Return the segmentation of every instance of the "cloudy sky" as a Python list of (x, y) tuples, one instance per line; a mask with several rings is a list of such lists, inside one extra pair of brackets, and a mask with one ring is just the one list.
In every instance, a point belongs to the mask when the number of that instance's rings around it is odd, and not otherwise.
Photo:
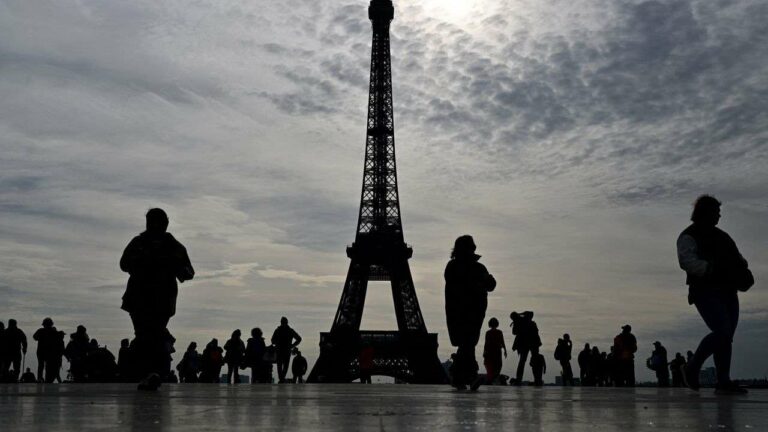
[[(451, 352), (444, 323), (442, 273), (454, 238), (469, 232), (499, 284), (487, 312), (506, 324), (511, 310), (535, 310), (552, 376), (559, 371), (551, 355), (557, 336), (569, 331), (577, 346), (590, 341), (606, 351), (621, 324), (632, 323), (640, 343), (640, 361), (650, 355), (652, 341), (661, 339), (672, 353), (692, 349), (707, 330), (687, 301), (683, 273), (676, 265), (675, 238), (688, 222), (691, 202), (701, 193), (713, 193), (724, 202), (721, 226), (733, 236), (759, 281), (742, 299), (742, 314), (735, 347), (734, 375), (741, 377), (768, 375), (768, 251), (768, 66), (768, 3), (757, 0), (554, 0), (398, 0), (391, 30), (395, 113), (401, 203), (406, 239), (414, 248), (412, 270), (428, 329), (440, 333), (440, 358)], [(80, 323), (111, 349), (132, 332), (128, 315), (118, 308), (127, 277), (117, 266), (123, 248), (143, 227), (145, 210), (160, 205), (171, 215), (170, 231), (186, 245), (199, 275), (181, 286), (178, 313), (170, 325), (182, 351), (189, 341), (225, 340), (233, 329), (260, 326), (270, 333), (284, 314), (304, 337), (303, 349), (312, 364), (317, 354), (318, 332), (329, 330), (348, 265), (344, 247), (353, 242), (362, 173), (371, 33), (366, 0), (182, 1), (0, 0), (0, 321), (15, 317), (30, 335), (46, 315), (68, 332)], [(368, 329), (394, 329), (395, 322), (389, 286), (377, 282), (370, 287), (363, 324)], [(641, 378), (651, 377), (638, 361)]]

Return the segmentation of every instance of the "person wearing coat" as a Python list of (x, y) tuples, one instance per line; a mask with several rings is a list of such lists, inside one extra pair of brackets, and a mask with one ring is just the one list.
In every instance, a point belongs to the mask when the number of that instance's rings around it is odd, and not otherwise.
[(448, 331), (451, 344), (458, 349), (451, 372), (452, 385), (459, 390), (465, 389), (469, 383), (474, 391), (483, 382), (478, 376), (479, 367), (475, 355), (475, 348), (479, 340), (485, 317), (488, 293), (495, 289), (496, 281), (483, 264), (479, 263), (480, 255), (475, 254), (476, 247), (471, 236), (465, 235), (456, 239), (453, 251), (444, 273), (445, 283), (445, 307)]
[(137, 368), (140, 376), (146, 376), (139, 384), (140, 389), (154, 390), (160, 385), (160, 377), (169, 373), (167, 339), (167, 326), (171, 317), (175, 315), (178, 290), (177, 280), (182, 283), (194, 277), (194, 271), (185, 247), (166, 231), (169, 223), (167, 215), (162, 209), (154, 208), (146, 213), (146, 230), (132, 239), (125, 249), (120, 261), (120, 269), (130, 274), (121, 308), (129, 313), (134, 327)]

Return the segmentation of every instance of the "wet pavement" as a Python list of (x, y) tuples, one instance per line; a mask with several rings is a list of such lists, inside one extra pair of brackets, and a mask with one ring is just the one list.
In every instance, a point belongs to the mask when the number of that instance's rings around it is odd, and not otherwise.
[(0, 385), (0, 431), (134, 430), (139, 431), (168, 430), (231, 430), (394, 431), (502, 430), (509, 431), (623, 431), (667, 430), (768, 431), (768, 390), (754, 390), (744, 396), (714, 396), (712, 389), (694, 393), (684, 389), (654, 389), (582, 388), (484, 387), (477, 393), (452, 391), (448, 386), (380, 385), (240, 385), (234, 386), (197, 384), (165, 385), (156, 393), (137, 392), (131, 384), (40, 385)]

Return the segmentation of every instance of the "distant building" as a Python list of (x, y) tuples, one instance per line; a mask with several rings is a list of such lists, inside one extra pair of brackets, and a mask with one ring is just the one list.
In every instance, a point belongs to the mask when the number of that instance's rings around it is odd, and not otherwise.
[(704, 368), (700, 371), (699, 379), (701, 387), (714, 387), (717, 382), (716, 369), (713, 367), (708, 367)]

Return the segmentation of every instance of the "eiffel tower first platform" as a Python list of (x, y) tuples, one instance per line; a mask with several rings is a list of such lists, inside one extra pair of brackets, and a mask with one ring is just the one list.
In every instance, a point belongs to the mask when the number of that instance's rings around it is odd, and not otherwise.
[[(386, 375), (410, 383), (446, 383), (447, 378), (437, 356), (437, 334), (427, 332), (416, 294), (408, 262), (413, 250), (405, 243), (402, 227), (396, 172), (389, 28), (395, 13), (391, 0), (372, 0), (368, 10), (373, 29), (365, 159), (360, 209), (355, 241), (346, 251), (351, 261), (341, 299), (330, 332), (320, 334), (320, 355), (309, 376), (308, 382), (349, 382), (359, 377), (358, 358), (363, 348), (373, 352), (373, 375)], [(360, 327), (368, 281), (391, 281), (398, 331), (361, 331)]]

